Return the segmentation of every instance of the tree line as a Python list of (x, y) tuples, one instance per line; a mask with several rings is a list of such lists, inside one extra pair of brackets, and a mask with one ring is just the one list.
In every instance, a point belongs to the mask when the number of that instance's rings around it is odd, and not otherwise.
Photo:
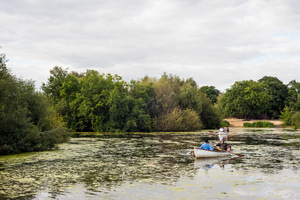
[(40, 92), (35, 90), (34, 81), (20, 79), (13, 75), (6, 65), (7, 60), (4, 53), (0, 55), (0, 154), (9, 154), (27, 151), (37, 151), (52, 148), (57, 144), (68, 140), (70, 131), (83, 132), (131, 132), (170, 131), (194, 131), (202, 129), (215, 129), (225, 125), (223, 119), (227, 117), (273, 119), (282, 119), (288, 125), (299, 127), (300, 119), (300, 83), (295, 80), (286, 85), (276, 77), (265, 76), (257, 81), (249, 80), (235, 82), (232, 86), (223, 93), (213, 86), (205, 86), (199, 87), (192, 77), (186, 80), (174, 75), (164, 73), (160, 78), (153, 78), (146, 76), (138, 80), (124, 81), (119, 75), (103, 74), (93, 70), (88, 70), (83, 73), (76, 72), (56, 66), (51, 70), (47, 82), (43, 84)]
[(225, 117), (235, 117), (247, 119), (282, 119), (286, 125), (292, 125), (297, 129), (300, 125), (300, 101), (299, 103), (300, 95), (300, 83), (295, 80), (290, 81), (287, 85), (275, 77), (265, 76), (257, 81), (249, 80), (235, 82), (226, 92), (219, 97), (219, 105), (223, 112)]
[(146, 76), (139, 80), (133, 80), (128, 83), (122, 80), (120, 76), (105, 75), (93, 70), (88, 70), (84, 73), (70, 72), (57, 66), (50, 71), (50, 76), (47, 83), (42, 86), (43, 91), (52, 101), (56, 111), (62, 115), (69, 128), (75, 131), (125, 131), (130, 132), (143, 131), (192, 131), (202, 129), (212, 129), (224, 126), (222, 119), (226, 117), (234, 117), (248, 119), (282, 119), (288, 125), (299, 126), (298, 117), (300, 109), (300, 83), (295, 80), (290, 81), (287, 85), (275, 77), (265, 76), (257, 81), (249, 80), (235, 82), (232, 86), (223, 93), (213, 86), (205, 86), (199, 87), (192, 78), (184, 80), (176, 76), (164, 74), (158, 79)]
[[(130, 132), (165, 131), (190, 131), (199, 130), (203, 128), (216, 128), (220, 126), (221, 120), (221, 116), (219, 111), (212, 102), (202, 90), (192, 78), (186, 80), (181, 79), (177, 76), (163, 74), (159, 79), (151, 78), (147, 76), (139, 80), (133, 80), (127, 83), (118, 75), (102, 74), (94, 70), (88, 70), (84, 73), (70, 72), (66, 69), (56, 66), (50, 72), (50, 76), (47, 83), (43, 83), (42, 90), (50, 99), (56, 111), (61, 114), (68, 127), (74, 131), (87, 131), (110, 132), (123, 131)], [(214, 88), (217, 97), (219, 95), (219, 91)]]

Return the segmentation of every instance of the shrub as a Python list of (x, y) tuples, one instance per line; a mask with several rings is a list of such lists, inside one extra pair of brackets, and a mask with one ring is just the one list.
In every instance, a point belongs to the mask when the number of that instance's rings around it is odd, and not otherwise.
[(169, 113), (163, 115), (159, 118), (154, 119), (154, 125), (156, 129), (156, 131), (190, 131), (199, 130), (202, 128), (202, 124), (197, 113), (194, 111), (190, 109), (185, 109), (183, 110), (177, 107), (176, 107)]
[(245, 127), (253, 127), (251, 123), (247, 122), (242, 125)]
[(251, 123), (247, 122), (242, 125), (245, 127), (249, 127), (264, 128), (273, 128), (274, 126), (274, 124), (270, 122), (264, 121), (257, 121), (259, 122), (255, 122)]
[(294, 127), (294, 129), (298, 129), (300, 126), (300, 112), (297, 112), (293, 114), (291, 118), (291, 123)]
[(230, 125), (230, 123), (228, 121), (224, 120), (221, 122), (221, 127), (229, 127)]
[(284, 125), (291, 125), (292, 123), (291, 119), (293, 114), (293, 109), (288, 107), (289, 106), (285, 106), (285, 107), (281, 112), (280, 118), (284, 123)]

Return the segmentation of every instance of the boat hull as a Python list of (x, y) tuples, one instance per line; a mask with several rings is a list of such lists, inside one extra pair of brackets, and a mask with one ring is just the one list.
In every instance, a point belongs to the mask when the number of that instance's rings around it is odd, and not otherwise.
[(220, 157), (224, 157), (232, 155), (228, 152), (222, 152), (214, 151), (206, 150), (198, 148), (194, 148), (194, 154), (196, 158), (207, 158)]

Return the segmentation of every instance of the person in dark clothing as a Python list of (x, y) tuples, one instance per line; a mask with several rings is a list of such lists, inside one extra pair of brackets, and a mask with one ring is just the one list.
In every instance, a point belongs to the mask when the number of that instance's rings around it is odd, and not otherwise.
[(226, 143), (225, 142), (225, 137), (223, 137), (220, 142), (221, 143), (219, 143), (215, 146), (220, 147), (218, 148), (222, 151), (226, 151), (230, 152), (231, 150), (231, 146)]

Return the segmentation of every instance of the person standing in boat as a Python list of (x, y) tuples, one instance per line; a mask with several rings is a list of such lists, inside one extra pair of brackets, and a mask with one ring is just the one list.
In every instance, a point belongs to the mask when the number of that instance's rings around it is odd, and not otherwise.
[(227, 133), (229, 133), (229, 127), (227, 127), (226, 130)]
[(225, 136), (225, 138), (228, 142), (228, 133), (221, 132), (220, 131), (218, 136), (221, 143), (222, 141), (222, 140)]
[(207, 137), (204, 141), (206, 142), (204, 143), (200, 146), (200, 149), (210, 150), (214, 150), (214, 146), (213, 148), (209, 143)]
[(225, 142), (226, 137), (222, 137), (220, 140), (220, 142), (215, 146), (218, 146), (221, 151), (225, 151), (230, 152), (231, 150), (231, 146), (226, 143)]

